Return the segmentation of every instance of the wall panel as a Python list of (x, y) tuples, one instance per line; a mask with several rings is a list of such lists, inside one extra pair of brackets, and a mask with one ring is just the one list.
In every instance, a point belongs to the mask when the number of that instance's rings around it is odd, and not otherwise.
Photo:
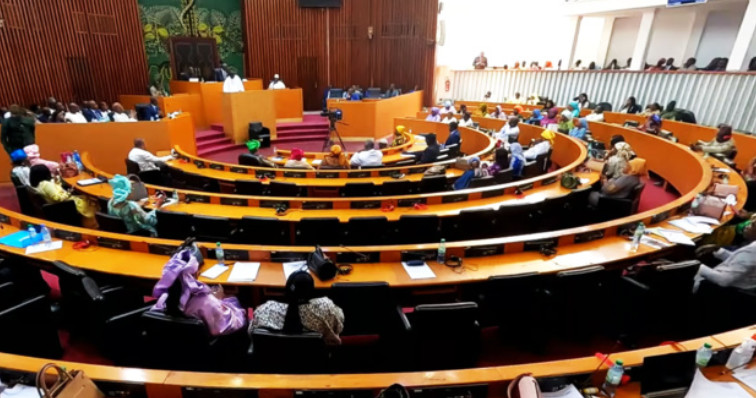
[(145, 92), (147, 87), (146, 65), (144, 49), (136, 1), (97, 0), (0, 0), (0, 18), (7, 20), (4, 27), (0, 31), (0, 104), (20, 103), (26, 105), (40, 102), (51, 95), (63, 101), (79, 101), (91, 99), (115, 101), (119, 94), (136, 94)]

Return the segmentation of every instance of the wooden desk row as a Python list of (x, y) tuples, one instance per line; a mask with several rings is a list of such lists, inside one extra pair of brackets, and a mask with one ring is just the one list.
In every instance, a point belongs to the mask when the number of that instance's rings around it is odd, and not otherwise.
[[(294, 398), (298, 391), (345, 390), (371, 390), (374, 397), (379, 390), (397, 382), (411, 390), (439, 387), (459, 387), (486, 384), (488, 397), (505, 397), (508, 383), (523, 373), (530, 373), (538, 379), (571, 376), (587, 376), (599, 372), (594, 381), (599, 381), (608, 368), (607, 363), (594, 356), (544, 362), (469, 369), (420, 372), (369, 374), (307, 375), (236, 374), (192, 372), (128, 368), (44, 359), (10, 354), (0, 354), (0, 369), (35, 374), (45, 363), (54, 362), (71, 370), (82, 370), (96, 382), (136, 385), (144, 385), (147, 398), (182, 398), (184, 388), (232, 390), (257, 390), (260, 397)], [(707, 336), (678, 343), (610, 354), (610, 361), (622, 359), (626, 368), (641, 367), (646, 357), (694, 351), (705, 342), (710, 343), (715, 351), (732, 348), (756, 331), (756, 325), (716, 335)], [(716, 366), (704, 369), (704, 374), (713, 381), (735, 381), (730, 374), (722, 374), (722, 367)], [(636, 381), (618, 389), (617, 397), (640, 398), (639, 385)], [(745, 388), (755, 398), (756, 392)], [(723, 337), (734, 336), (726, 339), (727, 343), (722, 342)]]
[[(384, 154), (384, 164), (392, 163), (386, 161), (387, 155), (395, 155), (404, 152), (421, 150), (426, 146), (422, 145), (418, 146), (418, 144), (424, 143), (424, 141), (416, 138), (412, 131), (406, 131), (401, 135), (404, 137), (405, 143), (397, 146), (390, 146), (387, 148), (379, 150)], [(305, 152), (304, 155), (306, 159), (321, 159), (329, 153), (327, 148), (325, 152)], [(291, 150), (283, 149), (277, 149), (275, 155), (286, 158), (290, 157)], [(391, 140), (388, 140), (390, 145), (393, 141), (393, 134)], [(348, 153), (345, 149), (343, 153)], [(390, 133), (386, 133), (387, 137)]]

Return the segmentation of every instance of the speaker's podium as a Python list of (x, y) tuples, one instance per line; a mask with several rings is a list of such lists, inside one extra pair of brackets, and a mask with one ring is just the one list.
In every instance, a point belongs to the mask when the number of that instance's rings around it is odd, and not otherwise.
[(241, 144), (248, 140), (249, 123), (254, 122), (260, 122), (270, 130), (270, 135), (272, 140), (276, 138), (276, 122), (301, 122), (303, 113), (302, 89), (285, 89), (283, 90), (251, 90), (235, 93), (223, 93), (222, 102), (223, 125), (225, 134), (237, 144)]

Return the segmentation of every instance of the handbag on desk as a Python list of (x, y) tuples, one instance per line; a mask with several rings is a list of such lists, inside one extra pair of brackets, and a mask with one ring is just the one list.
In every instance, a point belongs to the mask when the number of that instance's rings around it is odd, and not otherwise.
[(128, 200), (139, 201), (143, 199), (148, 197), (148, 192), (145, 185), (141, 180), (140, 177), (134, 174), (130, 174), (126, 177), (131, 181), (131, 192), (128, 197)]
[(730, 185), (718, 183), (714, 183), (713, 195), (722, 198), (724, 198), (730, 195), (737, 195), (739, 191), (739, 187), (735, 185)]
[(307, 258), (307, 267), (322, 281), (332, 280), (338, 272), (338, 269), (334, 262), (324, 254), (320, 246), (316, 246), (315, 251), (309, 254)]
[(696, 215), (713, 218), (719, 220), (722, 216), (727, 206), (726, 202), (722, 199), (715, 196), (707, 196), (702, 199), (697, 208), (692, 212)]
[[(39, 370), (36, 376), (36, 387), (41, 398), (104, 398), (105, 396), (91, 380), (80, 370), (68, 371), (52, 363), (48, 363)], [(50, 386), (46, 380), (48, 369), (54, 369), (57, 373), (57, 380)]]
[(509, 385), (507, 389), (507, 398), (541, 398), (542, 396), (540, 388), (535, 378), (530, 374), (522, 374), (513, 380)]

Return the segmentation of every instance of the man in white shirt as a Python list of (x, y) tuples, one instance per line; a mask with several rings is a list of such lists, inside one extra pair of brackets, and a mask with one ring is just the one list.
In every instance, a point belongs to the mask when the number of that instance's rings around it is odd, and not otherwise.
[(69, 109), (64, 116), (66, 123), (87, 123), (86, 117), (82, 113), (80, 108), (77, 104), (73, 102), (69, 104), (68, 109)]
[(111, 106), (113, 121), (116, 122), (136, 122), (136, 115), (135, 111), (131, 110), (130, 113), (126, 113), (123, 107), (120, 103), (116, 102)]
[(444, 117), (441, 122), (447, 124), (449, 124), (453, 122), (458, 122), (458, 121), (454, 116), (454, 114), (450, 112), (445, 114)]
[(592, 113), (588, 115), (584, 118), (588, 121), (593, 122), (602, 122), (606, 119), (603, 113), (603, 109), (601, 106), (597, 106), (592, 112)]
[(127, 157), (130, 160), (138, 164), (141, 171), (155, 170), (160, 168), (159, 164), (171, 159), (173, 159), (171, 155), (160, 157), (154, 155), (145, 149), (145, 144), (144, 139), (138, 138), (134, 140), (134, 146), (129, 153)]
[(519, 124), (519, 118), (513, 116), (508, 119), (508, 123), (504, 125), (504, 126), (497, 135), (496, 138), (500, 141), (506, 143), (512, 142), (516, 141), (518, 137), (520, 132), (518, 124)]
[(272, 81), (269, 84), (268, 88), (269, 90), (280, 89), (286, 89), (286, 87), (283, 81), (279, 79), (281, 77), (277, 74), (275, 74)]
[(713, 268), (707, 266), (702, 264), (697, 275), (695, 289), (696, 291), (701, 280), (707, 280), (722, 287), (733, 287), (746, 290), (756, 289), (756, 224), (752, 218), (751, 222), (744, 227), (742, 234), (745, 241), (751, 243), (733, 252), (724, 249), (720, 249), (713, 255), (723, 262)]
[(229, 73), (225, 80), (223, 84), (223, 93), (229, 93), (244, 92), (245, 90), (244, 85), (242, 80), (234, 68), (230, 68)]
[(463, 116), (462, 121), (461, 119), (458, 123), (459, 127), (472, 127), (474, 122), (471, 118), (471, 114), (466, 112)]
[(382, 164), (383, 153), (375, 148), (374, 140), (370, 139), (366, 141), (365, 146), (363, 151), (356, 152), (352, 157), (350, 161), (351, 166), (356, 167), (368, 167), (381, 166)]

